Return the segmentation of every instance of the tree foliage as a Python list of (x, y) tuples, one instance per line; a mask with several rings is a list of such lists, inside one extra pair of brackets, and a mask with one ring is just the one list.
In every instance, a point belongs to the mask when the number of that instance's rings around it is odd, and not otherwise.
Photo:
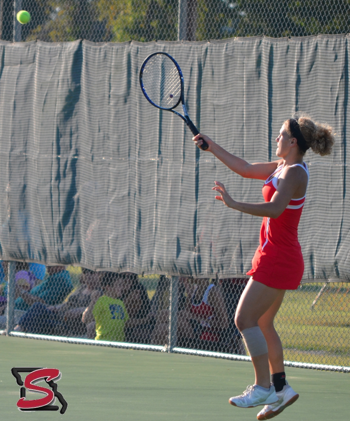
[[(22, 39), (27, 41), (38, 39), (45, 41), (72, 41), (78, 39), (85, 39), (97, 42), (121, 42), (133, 40), (141, 41), (164, 40), (177, 40), (178, 33), (179, 0), (22, 0), (22, 9), (30, 11), (32, 18), (30, 24), (22, 26)], [(191, 6), (188, 13), (189, 33), (193, 34), (192, 38), (198, 40), (220, 39), (236, 36), (251, 36), (262, 35), (276, 37), (347, 33), (350, 21), (350, 0), (187, 0)], [(11, 38), (11, 29), (7, 30), (3, 29), (3, 39)], [(8, 2), (10, 8), (12, 3), (7, 0), (2, 0), (4, 8)], [(5, 22), (1, 22), (4, 29), (6, 27)]]
[(276, 1), (266, 0), (240, 0), (236, 2), (243, 15), (236, 36), (264, 35), (273, 37), (300, 36), (323, 34), (334, 34), (347, 33), (349, 25), (350, 13), (350, 9), (349, 0), (280, 0)]

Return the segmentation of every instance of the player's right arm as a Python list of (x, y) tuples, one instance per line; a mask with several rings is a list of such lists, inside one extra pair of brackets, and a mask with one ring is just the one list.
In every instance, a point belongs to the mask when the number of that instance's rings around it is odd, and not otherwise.
[(280, 165), (282, 161), (281, 160), (277, 161), (262, 163), (255, 163), (251, 164), (244, 160), (230, 153), (210, 139), (207, 135), (199, 134), (193, 138), (193, 139), (197, 146), (200, 147), (203, 139), (208, 143), (208, 147), (207, 151), (211, 152), (215, 156), (222, 162), (230, 169), (234, 172), (243, 177), (248, 178), (266, 180), (276, 169)]

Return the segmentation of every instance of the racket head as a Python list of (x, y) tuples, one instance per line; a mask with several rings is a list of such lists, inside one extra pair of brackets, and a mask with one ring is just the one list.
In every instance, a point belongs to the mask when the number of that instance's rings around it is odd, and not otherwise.
[(149, 102), (156, 107), (165, 110), (171, 110), (178, 106), (181, 101), (183, 104), (183, 88), (184, 84), (182, 71), (181, 70), (175, 59), (168, 54), (163, 52), (158, 52), (152, 54), (146, 58), (141, 67), (139, 77), (141, 88), (144, 95)]

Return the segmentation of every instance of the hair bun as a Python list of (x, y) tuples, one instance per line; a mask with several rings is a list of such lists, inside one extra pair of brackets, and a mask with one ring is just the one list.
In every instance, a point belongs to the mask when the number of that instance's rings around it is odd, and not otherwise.
[(334, 136), (333, 129), (330, 125), (321, 123), (315, 122), (309, 117), (305, 115), (303, 115), (298, 118), (298, 122), (302, 133), (308, 146), (316, 153), (322, 156), (329, 155), (331, 152), (335, 141)]

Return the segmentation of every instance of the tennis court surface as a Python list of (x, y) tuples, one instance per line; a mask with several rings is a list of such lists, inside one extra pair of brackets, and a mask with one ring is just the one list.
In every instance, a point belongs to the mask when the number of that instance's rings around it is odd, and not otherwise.
[[(241, 393), (247, 385), (253, 383), (253, 371), (250, 363), (184, 355), (69, 344), (47, 341), (0, 336), (1, 356), (0, 369), (1, 419), (14, 421), (22, 420), (58, 419), (75, 420), (170, 421), (180, 420), (203, 421), (254, 420), (261, 407), (249, 409), (234, 408), (228, 404), (228, 397)], [(350, 406), (350, 374), (309, 370), (287, 367), (287, 376), (294, 389), (301, 393), (298, 401), (275, 419), (281, 420), (316, 421), (324, 420), (341, 421), (347, 420)], [(58, 412), (20, 412), (16, 405), (19, 398), (20, 389), (11, 373), (12, 367), (40, 367), (57, 368), (62, 374), (62, 378), (57, 382), (58, 390), (68, 403), (68, 410), (62, 415)], [(27, 393), (27, 398), (36, 399), (44, 395)], [(45, 386), (44, 381), (37, 384)], [(61, 407), (57, 399), (56, 404)]]

